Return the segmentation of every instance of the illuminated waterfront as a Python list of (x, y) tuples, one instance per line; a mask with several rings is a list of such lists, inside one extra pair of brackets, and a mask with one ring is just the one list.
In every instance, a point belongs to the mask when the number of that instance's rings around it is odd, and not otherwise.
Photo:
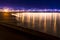
[[(60, 30), (59, 27), (60, 26), (59, 23), (60, 23), (60, 21), (59, 20), (60, 18), (59, 17), (60, 17), (60, 13), (33, 13), (33, 12), (30, 13), (30, 12), (28, 13), (27, 11), (26, 13), (16, 13), (16, 15), (15, 14), (12, 14), (12, 15), (16, 16), (17, 21), (21, 22), (19, 24), (21, 24), (21, 26), (25, 27), (26, 28), (32, 29), (40, 32), (48, 33), (49, 34), (57, 36), (60, 35), (60, 33), (59, 33), (60, 31), (59, 32), (57, 30)], [(19, 17), (19, 15), (22, 15)], [(18, 14), (20, 14), (18, 15)], [(19, 19), (20, 18), (20, 19)]]
[(32, 12), (28, 12), (16, 13), (12, 12), (14, 13), (7, 12), (3, 13), (0, 13), (2, 15), (0, 16), (1, 18), (0, 17), (1, 21), (0, 22), (5, 23), (17, 25), (18, 28), (18, 26), (22, 26), (22, 27), (34, 30), (45, 33), (49, 34), (60, 37), (60, 30), (59, 32), (60, 28), (59, 30), (60, 26), (60, 13), (47, 13), (49, 12), (45, 13), (43, 12), (39, 13), (41, 12), (36, 13)]

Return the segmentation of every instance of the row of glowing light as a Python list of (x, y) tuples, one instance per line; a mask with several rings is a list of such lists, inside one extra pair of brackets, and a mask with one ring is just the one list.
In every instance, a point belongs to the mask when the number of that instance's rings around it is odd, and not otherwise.
[(17, 12), (22, 11), (28, 11), (26, 12), (31, 11), (39, 11), (37, 12), (47, 11), (45, 12), (49, 11), (51, 12), (52, 11), (56, 12), (56, 11), (60, 12), (60, 9), (31, 9), (23, 10), (25, 9), (18, 10), (20, 9), (14, 10), (15, 9), (4, 8), (3, 10), (4, 12), (8, 12), (12, 11), (10, 12), (15, 11)]
[(41, 12), (40, 14), (40, 12), (36, 13), (30, 12), (32, 13), (28, 12), (24, 12), (26, 13), (21, 13), (11, 14), (17, 16), (17, 17), (24, 16), (31, 16), (32, 18), (32, 16), (36, 17), (40, 17), (44, 18), (46, 16), (49, 20), (49, 17), (53, 15), (53, 16), (57, 16), (57, 14), (60, 15), (59, 13), (45, 13)]

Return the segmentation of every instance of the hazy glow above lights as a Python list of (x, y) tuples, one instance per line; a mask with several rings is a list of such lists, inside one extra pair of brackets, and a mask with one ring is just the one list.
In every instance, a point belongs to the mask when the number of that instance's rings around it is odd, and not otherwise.
[(50, 11), (60, 11), (60, 9), (38, 9), (34, 10), (35, 9), (29, 11), (47, 11), (45, 12)]
[(50, 11), (60, 11), (60, 9), (32, 9), (22, 10), (21, 8), (21, 11), (47, 11), (45, 12)]
[[(37, 12), (44, 12), (42, 11), (47, 12), (48, 11), (52, 12), (56, 12), (56, 11), (60, 12), (60, 9), (36, 9), (38, 8), (34, 9), (33, 8), (31, 9), (13, 9), (6, 7), (2, 8), (2, 11), (3, 9), (6, 13), (7, 11), (10, 12), (11, 10), (11, 12), (15, 11), (13, 12), (17, 11), (16, 12), (22, 11), (23, 13), (24, 11), (28, 12), (32, 11), (31, 12), (39, 11)], [(10, 11), (8, 11), (8, 10), (9, 10)]]
[(8, 8), (4, 8), (3, 11), (5, 12), (9, 12), (9, 9)]

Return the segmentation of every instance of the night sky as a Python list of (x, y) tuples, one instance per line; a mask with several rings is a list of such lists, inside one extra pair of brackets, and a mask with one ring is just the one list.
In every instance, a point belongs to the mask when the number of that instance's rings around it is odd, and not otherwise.
[(49, 8), (54, 9), (52, 8), (60, 9), (60, 0), (0, 0), (0, 7), (5, 6), (14, 7), (19, 8), (17, 7), (21, 8), (19, 7), (28, 8)]

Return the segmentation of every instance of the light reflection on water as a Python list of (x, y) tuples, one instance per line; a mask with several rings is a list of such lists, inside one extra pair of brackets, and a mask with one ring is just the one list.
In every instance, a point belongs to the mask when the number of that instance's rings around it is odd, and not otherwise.
[[(17, 17), (16, 18), (18, 21), (21, 21), (20, 23), (25, 24), (25, 23), (28, 23), (26, 25), (23, 25), (24, 27), (27, 26), (27, 28), (33, 29), (33, 30), (41, 31), (42, 32), (48, 33), (53, 35), (56, 35), (57, 34), (57, 27), (59, 27), (57, 26), (58, 24), (57, 23), (59, 22), (57, 20), (60, 20), (60, 14), (59, 13), (16, 13), (16, 15), (15, 14), (11, 14)], [(57, 19), (59, 17), (59, 19)], [(27, 18), (25, 19), (25, 18)], [(19, 18), (18, 17), (19, 17)], [(28, 25), (28, 26), (27, 25)]]
[(8, 22), (9, 20), (9, 14), (7, 13), (2, 13), (3, 17), (2, 16), (3, 20)]
[(44, 18), (44, 30), (46, 33), (46, 15)]

